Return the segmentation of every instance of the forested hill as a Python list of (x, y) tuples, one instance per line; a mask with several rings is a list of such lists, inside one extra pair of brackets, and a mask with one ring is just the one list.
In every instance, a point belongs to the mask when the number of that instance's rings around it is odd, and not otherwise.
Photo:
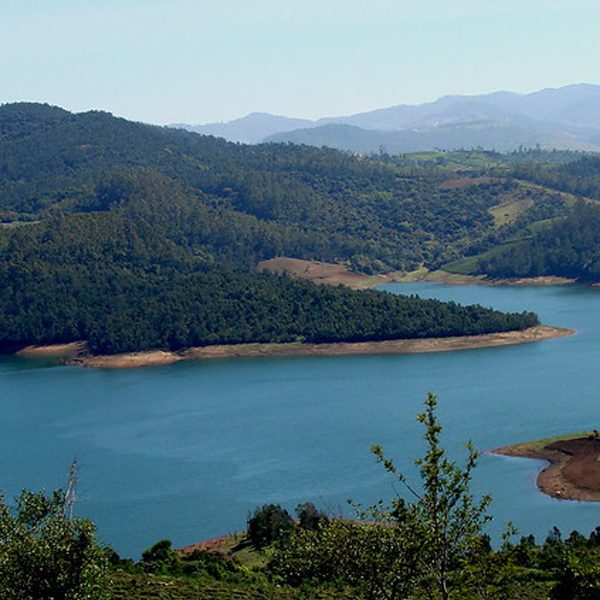
[(576, 279), (587, 282), (600, 282), (600, 207), (588, 204), (581, 201), (567, 217), (550, 223), (527, 238), (481, 258), (478, 264), (478, 270), (495, 277), (530, 277), (553, 275)]
[[(517, 188), (507, 177), (483, 180), (470, 185), (444, 188), (441, 184), (446, 176), (443, 172), (400, 167), (385, 161), (348, 155), (334, 150), (282, 145), (245, 146), (183, 131), (129, 122), (102, 112), (72, 114), (58, 108), (35, 104), (17, 104), (0, 106), (0, 212), (6, 218), (35, 218), (49, 211), (81, 212), (110, 209), (124, 190), (110, 188), (111, 175), (139, 169), (160, 173), (185, 197), (207, 214), (215, 244), (230, 246), (229, 231), (234, 229), (239, 249), (234, 258), (245, 263), (279, 255), (335, 261), (348, 261), (355, 269), (367, 272), (416, 268), (422, 264), (437, 265), (462, 255), (465, 249), (492, 230), (495, 221), (488, 210)], [(247, 231), (252, 241), (242, 241)]]
[(369, 265), (410, 264), (441, 250), (441, 240), (453, 241), (457, 229), (476, 231), (490, 219), (485, 207), (491, 200), (470, 191), (449, 193), (439, 190), (437, 178), (401, 177), (396, 167), (377, 160), (355, 158), (334, 151), (281, 146), (247, 147), (189, 133), (133, 123), (97, 111), (76, 115), (46, 105), (21, 104), (0, 106), (0, 207), (4, 222), (0, 230), (0, 345), (7, 350), (26, 344), (87, 340), (92, 351), (103, 353), (221, 343), (284, 341), (332, 342), (458, 335), (522, 329), (538, 322), (532, 313), (508, 315), (486, 309), (396, 296), (381, 292), (355, 292), (341, 288), (329, 288), (253, 272), (258, 260), (284, 254), (301, 257), (362, 261)]
[(516, 223), (501, 243), (487, 248), (482, 253), (453, 264), (464, 272), (480, 273), (499, 278), (548, 276), (559, 276), (576, 279), (587, 283), (600, 281), (600, 158), (596, 156), (584, 156), (578, 160), (560, 164), (521, 164), (516, 166), (515, 176), (526, 179), (536, 185), (549, 186), (561, 192), (563, 197), (569, 200), (562, 209), (546, 213), (545, 217), (532, 224)]

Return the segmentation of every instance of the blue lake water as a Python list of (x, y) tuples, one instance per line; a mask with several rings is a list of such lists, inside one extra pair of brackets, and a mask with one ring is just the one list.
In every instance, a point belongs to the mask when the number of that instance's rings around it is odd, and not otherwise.
[[(535, 288), (458, 286), (423, 283), (387, 285), (389, 291), (481, 304), (504, 310), (536, 310), (544, 323), (573, 327), (579, 331), (576, 336), (517, 346), (422, 355), (232, 359), (209, 362), (187, 362), (158, 368), (106, 371), (57, 366), (47, 361), (5, 357), (0, 359), (0, 487), (9, 499), (23, 488), (51, 490), (64, 484), (70, 460), (75, 456), (80, 464), (79, 513), (96, 520), (101, 538), (126, 555), (135, 556), (161, 537), (182, 545), (244, 528), (249, 509), (267, 502), (278, 502), (290, 509), (307, 499), (334, 513), (351, 514), (346, 499), (367, 503), (394, 495), (394, 483), (368, 452), (372, 442), (380, 443), (401, 469), (411, 473), (413, 459), (422, 452), (421, 429), (414, 419), (428, 390), (438, 394), (445, 444), (456, 459), (463, 456), (462, 445), (470, 437), (480, 450), (520, 441), (593, 428), (600, 426), (600, 291), (572, 285)], [(477, 491), (492, 494), (495, 535), (511, 519), (521, 532), (543, 537), (554, 524), (566, 532), (576, 529), (587, 532), (600, 523), (600, 504), (557, 501), (538, 493), (535, 484), (539, 462), (483, 455), (474, 481)]]

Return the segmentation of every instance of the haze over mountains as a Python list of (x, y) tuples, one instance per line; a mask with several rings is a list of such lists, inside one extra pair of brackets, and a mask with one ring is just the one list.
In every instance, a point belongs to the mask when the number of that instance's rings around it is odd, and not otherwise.
[(600, 151), (600, 85), (588, 84), (576, 84), (560, 88), (543, 90), (528, 94), (502, 92), (473, 96), (445, 96), (433, 102), (416, 105), (398, 105), (348, 116), (332, 117), (315, 120), (297, 119), (263, 113), (253, 113), (230, 122), (201, 125), (176, 125), (188, 130), (245, 143), (278, 142), (291, 142), (317, 146), (326, 146), (356, 152), (376, 152), (383, 150), (392, 153), (440, 149), (450, 149), (479, 147), (492, 150), (511, 151), (521, 146), (579, 150)]

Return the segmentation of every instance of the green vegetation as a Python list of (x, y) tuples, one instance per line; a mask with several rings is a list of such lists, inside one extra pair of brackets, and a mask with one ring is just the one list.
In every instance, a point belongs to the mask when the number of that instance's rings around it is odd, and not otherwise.
[(10, 507), (0, 497), (0, 597), (6, 600), (100, 600), (109, 598), (106, 573), (107, 563), (95, 537), (95, 529), (91, 521), (71, 516), (70, 496), (59, 489), (48, 497), (42, 493), (23, 491), (17, 499), (14, 509)]
[(32, 224), (0, 229), (0, 348), (9, 351), (24, 345), (86, 340), (92, 353), (112, 353), (160, 348), (173, 350), (207, 344), (253, 342), (334, 342), (453, 336), (522, 329), (538, 323), (533, 313), (506, 315), (495, 311), (368, 291), (359, 293), (254, 273), (259, 260), (282, 255), (347, 262), (367, 272), (439, 262), (491, 228), (494, 220), (488, 211), (499, 195), (515, 186), (504, 180), (490, 180), (464, 188), (440, 189), (443, 174), (425, 174), (381, 160), (360, 158), (329, 150), (277, 145), (248, 147), (190, 133), (128, 122), (97, 111), (76, 115), (44, 105), (19, 104), (0, 106), (0, 210), (5, 221)]
[(248, 527), (247, 531), (249, 539), (256, 548), (263, 548), (283, 539), (289, 534), (294, 527), (294, 521), (287, 511), (283, 509), (278, 505), (272, 504), (268, 504), (256, 509), (252, 515), (248, 518)]
[(479, 272), (484, 272), (495, 277), (554, 275), (594, 282), (600, 280), (600, 207), (580, 201), (572, 210), (567, 217), (556, 221), (552, 221), (532, 232), (530, 236), (490, 255), (481, 257), (476, 268)]
[[(474, 188), (444, 190), (437, 187), (444, 177), (442, 173), (405, 173), (387, 161), (353, 157), (335, 150), (282, 145), (243, 146), (187, 132), (132, 123), (97, 111), (75, 115), (46, 105), (18, 104), (0, 106), (0, 209), (7, 218), (42, 217), (51, 212), (87, 212), (119, 209), (135, 186), (131, 183), (111, 185), (111, 175), (126, 170), (160, 173), (165, 180), (159, 204), (172, 219), (178, 217), (184, 231), (173, 232), (181, 242), (201, 247), (201, 251), (227, 252), (229, 262), (245, 265), (278, 255), (334, 261), (344, 259), (360, 270), (374, 271), (411, 268), (448, 258), (471, 240), (487, 232), (494, 222), (487, 210), (511, 183), (495, 180)], [(178, 208), (169, 210), (165, 200), (171, 205), (176, 195)]]
[(85, 340), (94, 354), (161, 348), (175, 351), (185, 347), (221, 343), (376, 341), (397, 338), (441, 337), (523, 329), (538, 322), (534, 314), (512, 315), (372, 292), (358, 293), (254, 273), (259, 260), (284, 256), (344, 263), (361, 272), (444, 270), (452, 273), (512, 277), (558, 275), (595, 282), (600, 274), (600, 210), (592, 200), (576, 202), (577, 194), (600, 198), (599, 158), (566, 152), (523, 151), (507, 154), (479, 151), (438, 152), (402, 155), (353, 156), (329, 149), (276, 144), (245, 146), (181, 131), (129, 122), (98, 111), (75, 115), (47, 105), (17, 104), (0, 106), (0, 258), (0, 348), (9, 351), (27, 344)]
[[(437, 398), (430, 393), (425, 402), (425, 411), (417, 417), (425, 428), (424, 437), (427, 449), (423, 458), (416, 461), (420, 474), (420, 485), (412, 484), (384, 454), (380, 445), (373, 446), (372, 451), (377, 459), (405, 490), (406, 494), (393, 498), (388, 507), (382, 500), (367, 509), (358, 507), (359, 522), (331, 521), (312, 531), (297, 528), (295, 535), (281, 545), (273, 560), (273, 569), (289, 582), (296, 585), (306, 579), (321, 583), (340, 581), (357, 588), (368, 598), (384, 598), (389, 599), (427, 596), (447, 600), (472, 585), (469, 567), (477, 569), (491, 551), (483, 532), (484, 525), (492, 518), (486, 513), (491, 499), (485, 496), (476, 502), (470, 493), (470, 481), (479, 455), (469, 443), (465, 465), (461, 467), (450, 461), (440, 443), (441, 428), (436, 417)], [(487, 573), (477, 570), (477, 585), (488, 588)]]
[[(326, 518), (312, 504), (297, 507), (298, 522), (292, 523), (286, 511), (276, 505), (266, 505), (257, 509), (249, 519), (249, 533), (259, 520), (266, 532), (272, 532), (271, 521), (285, 522), (285, 532), (279, 528), (270, 545), (264, 546), (261, 539), (259, 553), (265, 557), (242, 568), (236, 558), (240, 548), (251, 542), (250, 537), (212, 558), (221, 569), (209, 568), (210, 561), (200, 552), (179, 556), (164, 541), (145, 553), (143, 557), (160, 555), (164, 598), (214, 598), (225, 597), (254, 598), (260, 589), (265, 598), (358, 598), (366, 600), (519, 599), (586, 600), (600, 596), (600, 579), (597, 566), (600, 555), (600, 527), (586, 537), (574, 531), (565, 540), (555, 527), (541, 545), (530, 535), (515, 541), (515, 529), (509, 525), (499, 547), (493, 548), (483, 528), (489, 520), (490, 497), (473, 498), (470, 484), (479, 454), (468, 443), (465, 463), (461, 466), (450, 460), (441, 444), (441, 428), (436, 415), (437, 399), (430, 394), (418, 419), (424, 426), (425, 453), (416, 463), (421, 477), (415, 483), (400, 473), (378, 445), (371, 448), (376, 458), (394, 478), (404, 492), (386, 502), (381, 500), (369, 507), (356, 506), (356, 520)], [(114, 580), (121, 597), (143, 587), (141, 580), (156, 587), (157, 579), (141, 579), (140, 570), (148, 572), (147, 560), (143, 558), (141, 563), (116, 571)], [(302, 515), (318, 515), (318, 519), (302, 519)]]
[(442, 429), (436, 415), (437, 399), (430, 394), (418, 419), (424, 426), (425, 453), (416, 463), (420, 477), (414, 482), (400, 472), (377, 444), (371, 448), (377, 460), (392, 475), (402, 491), (388, 502), (380, 500), (370, 507), (356, 506), (356, 520), (328, 517), (309, 502), (296, 508), (297, 522), (280, 505), (263, 505), (249, 517), (247, 535), (238, 534), (184, 553), (173, 548), (169, 540), (161, 540), (143, 552), (139, 562), (122, 558), (109, 548), (99, 549), (91, 522), (71, 516), (73, 494), (59, 491), (50, 497), (23, 491), (13, 510), (2, 504), (0, 512), (0, 590), (3, 598), (19, 600), (151, 600), (335, 600), (493, 600), (594, 600), (600, 596), (600, 526), (587, 537), (575, 531), (564, 538), (556, 527), (541, 544), (529, 535), (514, 541), (516, 533), (510, 524), (496, 549), (483, 529), (489, 520), (490, 497), (475, 498), (469, 488), (479, 455), (469, 443), (463, 466), (451, 461), (441, 444)]
[(4, 284), (0, 292), (0, 339), (8, 349), (31, 343), (53, 343), (85, 339), (94, 353), (108, 353), (159, 348), (173, 349), (219, 343), (308, 341), (314, 343), (451, 336), (521, 329), (537, 324), (537, 317), (531, 313), (506, 314), (476, 306), (464, 308), (452, 303), (404, 297), (373, 291), (357, 292), (271, 276), (225, 270), (184, 259), (178, 260), (176, 252), (160, 255), (162, 245), (150, 235), (145, 243), (132, 223), (117, 222), (107, 253), (105, 240), (99, 239), (85, 220), (78, 221), (78, 231), (68, 219), (58, 223), (20, 230), (0, 256), (0, 274)]
[[(600, 278), (600, 204), (600, 159), (596, 156), (583, 156), (565, 162), (531, 161), (528, 154), (526, 159), (514, 166), (513, 175), (531, 195), (521, 194), (519, 199), (493, 208), (492, 212), (496, 218), (497, 232), (484, 241), (470, 256), (449, 263), (443, 267), (450, 272), (466, 274), (483, 274), (498, 278), (514, 277), (559, 276), (590, 282), (597, 282)], [(555, 190), (561, 194), (548, 195), (543, 201), (531, 200), (545, 189)]]
[(539, 184), (579, 196), (600, 200), (600, 157), (596, 155), (584, 156), (577, 160), (555, 165), (525, 163), (517, 168), (516, 174), (520, 177)]

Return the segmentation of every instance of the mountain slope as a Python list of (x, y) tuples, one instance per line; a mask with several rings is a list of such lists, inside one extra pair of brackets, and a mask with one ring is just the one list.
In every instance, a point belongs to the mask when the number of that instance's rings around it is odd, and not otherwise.
[(408, 269), (458, 257), (466, 246), (491, 230), (494, 222), (488, 211), (512, 183), (500, 178), (448, 190), (439, 187), (445, 175), (435, 172), (426, 174), (379, 161), (352, 157), (332, 150), (275, 145), (243, 146), (183, 131), (132, 123), (98, 111), (76, 115), (55, 108), (23, 104), (0, 107), (0, 216), (27, 213), (29, 219), (36, 219), (43, 211), (84, 212), (110, 210), (126, 202), (139, 183), (131, 170), (149, 170), (170, 179), (163, 194), (179, 207), (180, 215), (192, 210), (192, 214), (174, 224), (175, 215), (156, 205), (152, 218), (162, 214), (188, 243), (236, 267), (247, 268), (261, 260), (281, 255), (335, 262), (347, 261), (357, 269), (369, 272), (396, 269)]
[(511, 152), (523, 147), (532, 148), (537, 146), (548, 149), (591, 151), (600, 151), (600, 141), (570, 129), (556, 130), (541, 126), (530, 120), (518, 116), (518, 118), (504, 118), (493, 121), (489, 120), (473, 121), (466, 123), (450, 123), (418, 129), (410, 129), (394, 131), (386, 131), (366, 129), (346, 124), (331, 124), (308, 129), (300, 129), (270, 136), (266, 141), (278, 143), (286, 142), (320, 147), (324, 146), (357, 153), (373, 153), (381, 151), (393, 154), (427, 151), (436, 149), (451, 150), (466, 148), (483, 148), (499, 152)]
[[(484, 148), (503, 151), (516, 149), (521, 146), (583, 150), (600, 150), (600, 85), (578, 84), (555, 89), (548, 89), (528, 94), (502, 92), (473, 96), (445, 96), (435, 101), (418, 105), (398, 105), (348, 116), (329, 117), (313, 121), (290, 119), (257, 113), (229, 123), (195, 127), (185, 126), (191, 130), (217, 135), (236, 141), (259, 142), (265, 140), (298, 142), (319, 146), (323, 145), (356, 152), (371, 152), (385, 145), (390, 153), (480, 146)], [(375, 132), (353, 131), (331, 125), (346, 125)], [(391, 131), (397, 131), (396, 136), (387, 135)]]
[(274, 134), (310, 126), (314, 123), (309, 120), (291, 118), (264, 113), (254, 112), (245, 117), (225, 123), (216, 123), (201, 125), (176, 124), (172, 126), (204, 135), (211, 135), (224, 138), (229, 141), (247, 143), (260, 143), (267, 137)]

